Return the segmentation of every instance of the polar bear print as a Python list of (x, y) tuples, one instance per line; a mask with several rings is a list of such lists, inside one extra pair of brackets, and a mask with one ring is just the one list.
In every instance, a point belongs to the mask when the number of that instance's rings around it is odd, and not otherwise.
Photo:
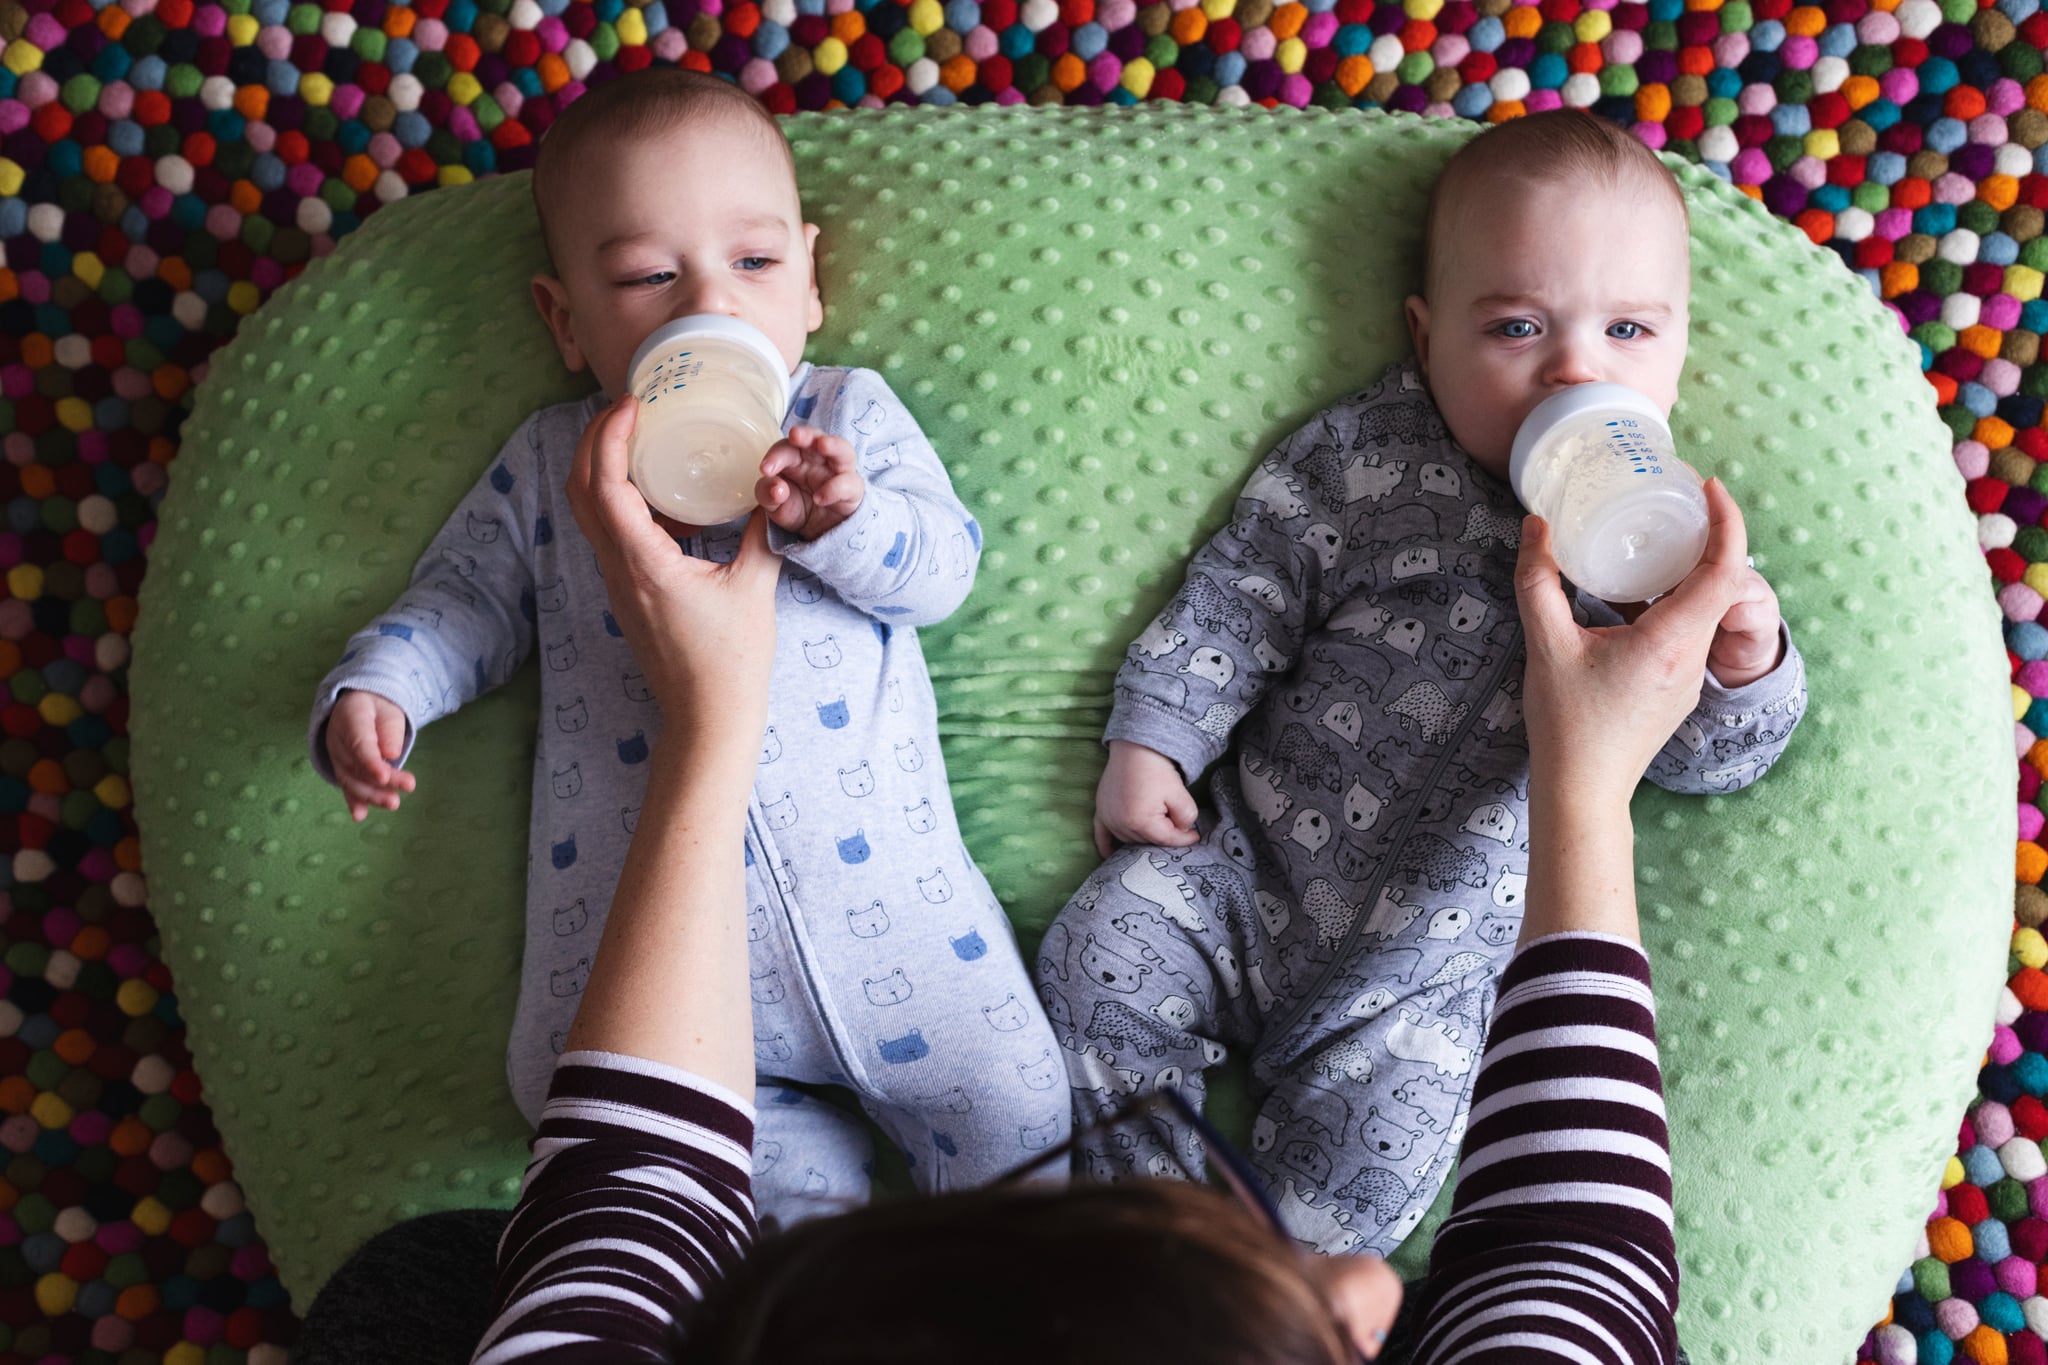
[(1482, 628), (1489, 610), (1489, 603), (1466, 592), (1461, 592), (1449, 610), (1448, 625), (1452, 631), (1463, 634), (1475, 633)]
[(1363, 726), (1362, 711), (1355, 701), (1340, 701), (1331, 705), (1323, 714), (1319, 722), (1321, 727), (1343, 740), (1355, 751), (1359, 747)]
[(1187, 636), (1155, 619), (1140, 635), (1133, 648), (1148, 658), (1155, 660), (1162, 659), (1187, 643)]
[(821, 641), (813, 643), (807, 640), (801, 642), (806, 662), (815, 669), (826, 669), (837, 667), (843, 660), (843, 652), (833, 635), (827, 634)]
[(1251, 598), (1271, 614), (1280, 615), (1286, 608), (1285, 596), (1279, 585), (1271, 580), (1259, 575), (1247, 575), (1231, 581), (1231, 586), (1246, 596)]
[(1344, 795), (1343, 816), (1345, 826), (1354, 832), (1368, 831), (1376, 825), (1384, 806), (1382, 799), (1363, 785), (1361, 781), (1355, 779)]
[(893, 746), (894, 758), (900, 770), (907, 772), (916, 772), (922, 770), (924, 759), (915, 739), (904, 743)]
[(1234, 676), (1236, 669), (1235, 663), (1231, 656), (1218, 649), (1205, 647), (1194, 651), (1187, 662), (1179, 666), (1176, 671), (1211, 683), (1220, 691), (1227, 686)]
[(1518, 822), (1512, 810), (1503, 803), (1491, 803), (1474, 808), (1461, 827), (1462, 832), (1493, 840), (1505, 846), (1511, 845), (1515, 839)]
[(1433, 913), (1424, 935), (1424, 939), (1448, 941), (1457, 939), (1469, 929), (1472, 921), (1470, 912), (1462, 907), (1454, 906), (1441, 909)]
[(1328, 572), (1334, 569), (1344, 545), (1344, 536), (1334, 528), (1325, 523), (1317, 522), (1310, 525), (1296, 540), (1316, 555), (1323, 571)]
[(1329, 819), (1324, 813), (1313, 808), (1306, 808), (1297, 813), (1288, 837), (1290, 841), (1304, 849), (1313, 861), (1317, 859), (1322, 849), (1328, 844), (1332, 833)]
[(916, 805), (904, 807), (904, 814), (909, 827), (914, 833), (925, 834), (935, 830), (938, 822), (929, 798), (925, 798)]
[(1525, 897), (1527, 875), (1515, 872), (1503, 867), (1491, 891), (1491, 897), (1495, 906), (1504, 909), (1516, 908), (1521, 906)]
[(1426, 637), (1426, 629), (1420, 620), (1410, 617), (1393, 621), (1378, 638), (1377, 642), (1416, 661)]

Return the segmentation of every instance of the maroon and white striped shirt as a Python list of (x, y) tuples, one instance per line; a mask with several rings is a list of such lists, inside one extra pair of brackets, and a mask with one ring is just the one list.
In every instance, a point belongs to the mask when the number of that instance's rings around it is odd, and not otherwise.
[[(1437, 1235), (1414, 1365), (1492, 1365), (1550, 1359), (1589, 1365), (1668, 1365), (1675, 1359), (1677, 1282), (1668, 1150), (1647, 960), (1635, 945), (1607, 935), (1547, 936), (1521, 950), (1505, 974), (1475, 1090), (1453, 1212)], [(519, 1205), (500, 1249), (499, 1314), (478, 1348), (477, 1363), (663, 1361), (674, 1311), (739, 1261), (755, 1236), (749, 1166), (754, 1110), (729, 1092), (686, 1072), (611, 1053), (567, 1054), (557, 1068)]]

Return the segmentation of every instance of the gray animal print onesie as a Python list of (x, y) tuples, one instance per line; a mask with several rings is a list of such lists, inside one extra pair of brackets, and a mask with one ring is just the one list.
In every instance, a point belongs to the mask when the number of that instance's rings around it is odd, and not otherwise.
[[(781, 1218), (866, 1194), (873, 1151), (860, 1124), (778, 1080), (847, 1086), (906, 1152), (914, 1178), (927, 1190), (977, 1185), (1065, 1138), (1071, 1116), (1056, 1047), (1001, 909), (960, 840), (937, 736), (936, 704), (915, 628), (945, 619), (971, 590), (981, 535), (914, 419), (873, 371), (801, 366), (784, 426), (801, 421), (849, 440), (868, 486), (856, 514), (811, 542), (771, 529), (771, 544), (786, 557), (775, 603), (777, 640), (769, 715), (743, 850), (748, 898), (757, 1070), (764, 1081), (754, 1154), (763, 1213)], [(661, 713), (610, 612), (593, 551), (570, 515), (564, 484), (578, 440), (602, 398), (540, 410), (516, 431), (434, 540), (400, 599), (356, 635), (320, 689), (310, 727), (313, 762), (329, 778), (323, 728), (340, 690), (374, 690), (404, 707), (413, 732), (510, 678), (531, 652), (541, 655), (542, 700), (530, 818), (527, 936), (507, 1068), (515, 1100), (535, 1120), (582, 991), (638, 813)], [(685, 540), (688, 553), (725, 562), (737, 551), (741, 521)]]
[[(1468, 1092), (1498, 981), (1518, 934), (1527, 864), (1527, 753), (1519, 697), (1523, 654), (1511, 580), (1522, 514), (1510, 491), (1455, 445), (1412, 368), (1392, 367), (1376, 384), (1322, 413), (1265, 459), (1240, 496), (1233, 521), (1193, 557), (1182, 590), (1129, 649), (1105, 738), (1136, 741), (1172, 758), (1191, 782), (1237, 739), (1235, 761), (1216, 770), (1198, 844), (1183, 850), (1125, 846), (1086, 881), (1046, 935), (1037, 966), (1042, 998), (1065, 1047), (1081, 1125), (1157, 1086), (1179, 1083), (1199, 1102), (1204, 1068), (1248, 1047), (1257, 1112), (1252, 1154), (1295, 1237), (1322, 1252), (1389, 1251), (1417, 1225), (1446, 1175), (1465, 1127)], [(1768, 676), (1733, 691), (1707, 678), (1700, 704), (1654, 761), (1647, 776), (1676, 793), (1732, 792), (1757, 779), (1781, 753), (1806, 703), (1802, 663), (1785, 635), (1785, 659)], [(1174, 1172), (1171, 1143), (1192, 1170), (1202, 1160), (1193, 1136), (1163, 1117), (1132, 1121), (1087, 1144), (1078, 1161), (1096, 1179)], [(1606, 603), (1579, 603), (1600, 624), (1620, 620)]]

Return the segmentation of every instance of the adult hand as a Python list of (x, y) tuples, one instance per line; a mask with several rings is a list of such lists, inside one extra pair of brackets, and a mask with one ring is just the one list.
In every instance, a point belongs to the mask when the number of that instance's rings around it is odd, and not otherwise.
[(767, 546), (764, 513), (752, 515), (736, 557), (721, 565), (687, 555), (657, 521), (629, 478), (628, 442), (638, 405), (628, 394), (593, 420), (580, 440), (567, 482), (567, 497), (576, 520), (595, 552), (612, 610), (663, 711), (665, 727), (743, 735), (749, 748), (756, 745), (765, 721), (775, 635), (773, 599), (781, 561)]
[(1515, 582), (1526, 642), (1523, 708), (1531, 755), (1532, 781), (1553, 791), (1566, 787), (1600, 799), (1627, 798), (1654, 757), (1698, 700), (1717, 627), (1749, 588), (1752, 575), (1746, 564), (1746, 532), (1740, 510), (1718, 478), (1706, 483), (1710, 528), (1705, 557), (1680, 585), (1622, 626), (1585, 628), (1573, 619), (1552, 552), (1548, 524), (1535, 515), (1525, 518)]

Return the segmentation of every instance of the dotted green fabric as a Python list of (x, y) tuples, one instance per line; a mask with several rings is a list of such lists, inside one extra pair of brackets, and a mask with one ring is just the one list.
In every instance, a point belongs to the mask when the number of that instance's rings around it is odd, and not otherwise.
[[(502, 1082), (522, 926), (525, 811), (537, 693), (531, 676), (425, 734), (414, 759), (421, 789), (400, 814), (353, 827), (302, 752), (307, 704), (344, 638), (403, 585), (416, 554), (507, 433), (535, 406), (576, 396), (528, 302), (525, 278), (544, 261), (519, 174), (392, 205), (281, 291), (215, 360), (188, 425), (144, 588), (133, 675), (136, 783), (147, 873), (206, 1091), (282, 1276), (302, 1304), (354, 1245), (393, 1219), (513, 1197), (526, 1135)], [(1696, 800), (1645, 789), (1635, 804), (1645, 936), (1654, 959), (1673, 1126), (1687, 1349), (1701, 1362), (1847, 1358), (1880, 1314), (1936, 1191), (1987, 1037), (2010, 929), (2010, 706), (1995, 614), (1943, 427), (1898, 325), (1838, 261), (1703, 170), (1679, 168), (1694, 214), (1694, 334), (1675, 426), (1684, 454), (1731, 486), (1810, 666), (1813, 706), (1787, 758), (1751, 792)], [(1397, 116), (1150, 107), (1130, 110), (876, 111), (790, 121), (829, 310), (813, 358), (880, 369), (922, 421), (988, 536), (978, 587), (955, 619), (926, 633), (957, 804), (971, 848), (1029, 941), (1093, 865), (1087, 821), (1113, 667), (1263, 452), (1320, 406), (1406, 352), (1398, 302), (1416, 275), (1426, 186), (1470, 128)]]

